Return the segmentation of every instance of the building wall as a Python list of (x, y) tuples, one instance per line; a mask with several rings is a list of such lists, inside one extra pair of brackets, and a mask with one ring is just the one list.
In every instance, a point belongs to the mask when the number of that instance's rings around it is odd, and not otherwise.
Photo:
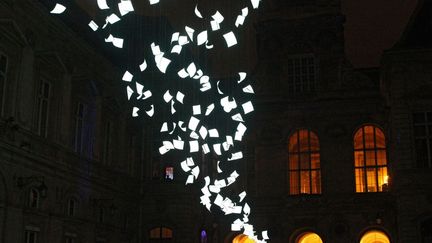
[[(124, 102), (124, 95), (118, 81), (121, 77), (119, 70), (91, 46), (56, 17), (51, 16), (46, 8), (37, 1), (1, 1), (0, 6), (0, 54), (7, 57), (6, 79), (4, 83), (0, 127), (0, 243), (25, 242), (25, 231), (37, 231), (38, 242), (66, 242), (66, 237), (74, 238), (76, 242), (138, 242), (139, 206), (142, 126), (131, 120)], [(48, 112), (46, 133), (40, 133), (41, 103), (43, 81), (51, 83), (46, 108)], [(39, 208), (29, 206), (29, 192), (35, 188), (40, 194)], [(79, 104), (85, 104), (82, 127), (77, 128), (77, 111)], [(76, 200), (75, 215), (68, 216), (68, 201), (72, 198)], [(109, 118), (112, 126), (109, 136), (104, 129)], [(46, 186), (46, 197), (42, 196), (42, 185)], [(77, 134), (81, 134), (80, 146), (77, 145)], [(100, 220), (100, 209), (103, 208), (103, 221)], [(132, 135), (136, 137), (134, 143), (130, 142)], [(106, 145), (108, 135), (111, 143)], [(104, 155), (105, 150), (110, 151), (109, 155)]]

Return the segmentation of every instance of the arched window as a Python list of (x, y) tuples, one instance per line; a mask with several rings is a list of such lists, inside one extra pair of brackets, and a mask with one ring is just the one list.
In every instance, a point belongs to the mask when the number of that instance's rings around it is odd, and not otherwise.
[(242, 234), (241, 234), (237, 236), (233, 239), (232, 243), (254, 243), (255, 241), (251, 239), (246, 235)]
[(387, 160), (385, 136), (381, 129), (372, 125), (365, 125), (357, 130), (354, 136), (355, 179), (356, 183), (356, 192), (379, 192), (388, 190), (388, 183)]
[(164, 242), (167, 241), (167, 242), (171, 241), (173, 237), (173, 233), (172, 229), (165, 227), (157, 227), (150, 230), (150, 236), (149, 234), (150, 241), (160, 242)]
[(297, 239), (295, 243), (323, 243), (323, 242), (319, 235), (315, 233), (311, 232), (307, 232), (302, 234), (297, 238)]
[(359, 243), (390, 243), (390, 241), (386, 234), (384, 232), (377, 230), (373, 230), (366, 232), (362, 237)]
[(321, 182), (320, 159), (320, 152), (319, 154), (320, 147), (317, 135), (311, 131), (304, 129), (297, 131), (290, 136), (288, 145), (289, 155), (288, 171), (289, 185), (289, 194), (293, 195), (302, 194), (321, 194)]
[(40, 197), (39, 190), (38, 190), (35, 188), (31, 188), (29, 192), (29, 207), (32, 208), (39, 208)]

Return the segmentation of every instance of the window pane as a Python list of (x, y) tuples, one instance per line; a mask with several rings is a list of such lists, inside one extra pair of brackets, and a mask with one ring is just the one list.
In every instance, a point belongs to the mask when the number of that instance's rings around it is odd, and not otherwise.
[(162, 237), (163, 239), (167, 239), (172, 238), (172, 230), (167, 228), (162, 228)]
[(380, 165), (385, 165), (387, 164), (386, 151), (387, 150), (377, 150), (377, 164)]
[(308, 171), (301, 171), (301, 193), (310, 193), (310, 172)]
[(414, 135), (417, 137), (421, 137), (426, 136), (426, 126), (422, 125), (418, 125), (420, 126), (414, 126)]
[(378, 169), (378, 183), (380, 191), (387, 191), (388, 187), (388, 178), (387, 169), (386, 167), (382, 167)]
[(296, 132), (290, 137), (289, 142), (289, 151), (290, 153), (294, 152), (298, 152), (298, 132)]
[(314, 169), (319, 169), (320, 167), (320, 154), (318, 153), (312, 153), (311, 156), (311, 168)]
[(289, 157), (289, 170), (295, 170), (299, 169), (299, 161), (298, 156), (300, 155), (296, 154), (290, 154)]
[(376, 170), (375, 168), (371, 168), (366, 170), (367, 176), (367, 191), (370, 192), (375, 192), (377, 191), (376, 178)]
[(160, 228), (155, 228), (151, 230), (150, 233), (150, 238), (153, 239), (159, 239), (160, 237)]
[(379, 148), (385, 148), (386, 146), (385, 142), (385, 138), (384, 133), (380, 130), (382, 129), (376, 128), (375, 127), (375, 131), (376, 147)]
[(355, 169), (356, 186), (356, 192), (365, 192), (364, 177), (363, 169)]
[(7, 60), (6, 56), (0, 54), (0, 73), (4, 74), (5, 72), (6, 74)]
[(374, 140), (374, 127), (372, 126), (365, 126), (364, 128), (365, 144), (365, 148), (373, 148), (375, 147)]
[(300, 169), (310, 169), (310, 157), (308, 153), (304, 153), (300, 154)]
[(317, 194), (321, 193), (321, 182), (320, 171), (318, 170), (313, 170), (311, 175), (312, 187), (312, 193)]
[(354, 149), (363, 149), (363, 130), (361, 127), (356, 133), (354, 136)]
[(310, 151), (316, 152), (319, 151), (319, 142), (318, 138), (315, 133), (311, 132), (310, 133)]
[(299, 194), (299, 183), (298, 172), (291, 172), (289, 173), (290, 187), (290, 194), (294, 195)]
[(413, 121), (416, 123), (424, 123), (425, 121), (425, 113), (414, 113), (413, 117)]
[(375, 151), (366, 151), (366, 166), (375, 166), (376, 164), (375, 155)]
[(302, 152), (309, 151), (310, 149), (309, 144), (308, 133), (310, 133), (306, 130), (301, 130), (299, 131), (300, 139), (300, 151)]
[(364, 152), (362, 151), (355, 151), (355, 165), (356, 167), (360, 167), (364, 166)]
[(428, 157), (427, 144), (427, 140), (425, 139), (416, 139), (415, 143), (416, 155), (417, 165), (419, 168), (423, 168), (427, 167), (428, 163)]

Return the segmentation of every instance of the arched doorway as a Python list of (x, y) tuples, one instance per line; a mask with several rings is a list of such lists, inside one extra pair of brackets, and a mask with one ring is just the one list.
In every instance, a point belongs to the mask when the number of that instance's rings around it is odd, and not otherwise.
[(255, 243), (255, 241), (251, 239), (246, 235), (242, 234), (241, 234), (237, 236), (233, 239), (232, 243)]
[(372, 231), (367, 231), (362, 237), (360, 241), (360, 243), (390, 243), (390, 239), (388, 237), (384, 232), (377, 230), (370, 230)]
[(315, 233), (311, 232), (307, 232), (302, 234), (301, 234), (296, 241), (296, 243), (323, 243), (323, 242), (319, 235)]

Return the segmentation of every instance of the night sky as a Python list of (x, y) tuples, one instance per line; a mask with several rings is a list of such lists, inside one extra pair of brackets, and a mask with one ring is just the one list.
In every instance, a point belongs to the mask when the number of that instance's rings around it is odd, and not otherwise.
[(346, 15), (345, 34), (346, 40), (345, 45), (346, 55), (355, 67), (374, 67), (379, 66), (382, 51), (390, 48), (398, 41), (408, 22), (417, 4), (417, 0), (342, 0), (342, 12)]
[[(382, 52), (392, 47), (400, 38), (412, 14), (416, 7), (418, 0), (341, 0), (342, 4), (342, 13), (346, 16), (345, 31), (345, 48), (347, 57), (356, 68), (375, 67), (379, 67)], [(149, 11), (141, 11), (148, 8), (147, 1), (134, 1), (137, 5), (135, 6), (140, 14), (153, 16), (162, 15), (168, 16), (171, 20), (175, 27), (181, 29), (185, 25), (192, 22), (194, 17), (191, 12), (197, 0), (184, 0), (180, 1), (176, 0), (163, 1), (155, 8)], [(254, 49), (254, 43), (247, 43), (249, 44), (230, 49), (231, 61), (218, 64), (222, 70), (235, 63), (246, 70), (252, 69), (256, 62), (250, 62), (248, 65), (235, 58), (247, 54), (250, 61), (256, 58), (255, 54), (248, 50)], [(78, 4), (85, 9), (91, 16), (97, 11), (96, 1), (82, 0), (77, 0)], [(247, 35), (253, 36), (253, 27), (248, 22), (245, 27)], [(233, 1), (229, 0), (228, 3), (232, 8)], [(223, 52), (220, 56), (229, 55)], [(207, 1), (199, 1), (201, 5)], [(211, 5), (216, 2), (210, 1)]]

